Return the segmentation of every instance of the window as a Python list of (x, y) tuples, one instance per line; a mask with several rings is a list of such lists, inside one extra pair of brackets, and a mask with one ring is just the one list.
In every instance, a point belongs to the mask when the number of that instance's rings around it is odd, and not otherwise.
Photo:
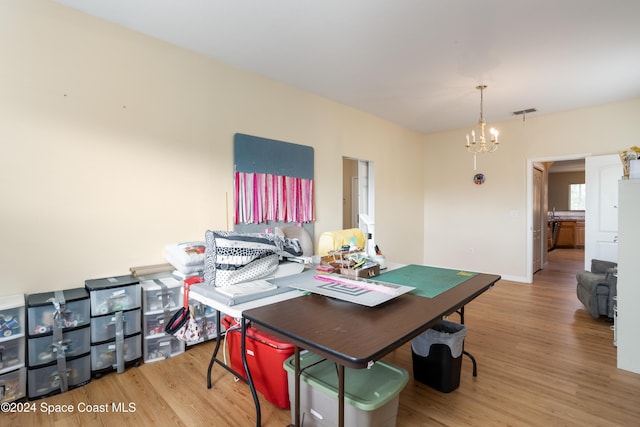
[(569, 184), (569, 210), (585, 210), (585, 184)]

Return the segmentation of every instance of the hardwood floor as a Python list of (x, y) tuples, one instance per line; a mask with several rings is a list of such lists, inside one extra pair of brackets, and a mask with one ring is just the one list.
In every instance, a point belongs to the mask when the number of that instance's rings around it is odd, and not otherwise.
[[(441, 393), (411, 379), (401, 393), (397, 419), (397, 426), (631, 426), (640, 424), (640, 375), (617, 369), (611, 324), (602, 319), (594, 319), (585, 311), (575, 295), (575, 272), (583, 269), (582, 252), (573, 250), (555, 250), (549, 253), (549, 262), (545, 269), (537, 273), (532, 284), (501, 281), (492, 289), (467, 306), (465, 319), (468, 331), (464, 346), (478, 360), (478, 377), (472, 377), (470, 360), (463, 357), (460, 387), (451, 393)], [(206, 389), (205, 374), (213, 343), (204, 343), (174, 358), (129, 369), (123, 374), (109, 374), (73, 391), (35, 402), (37, 413), (0, 415), (3, 425), (22, 426), (137, 426), (143, 425), (214, 426), (251, 426), (255, 424), (254, 409), (248, 387), (219, 367), (213, 369), (213, 389)], [(263, 426), (286, 426), (290, 421), (290, 414), (261, 399)], [(411, 351), (408, 343), (384, 359), (412, 372)], [(71, 405), (75, 412), (46, 414), (41, 411), (43, 405)], [(83, 404), (106, 406), (110, 411), (103, 413), (80, 413)], [(112, 403), (136, 406), (130, 413), (116, 413), (111, 411)]]

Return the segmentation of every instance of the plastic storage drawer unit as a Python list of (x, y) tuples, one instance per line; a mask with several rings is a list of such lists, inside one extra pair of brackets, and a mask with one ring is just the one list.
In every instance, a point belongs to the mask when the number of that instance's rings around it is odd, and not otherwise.
[[(266, 400), (283, 409), (288, 409), (290, 405), (288, 391), (288, 381), (287, 374), (282, 365), (294, 352), (295, 348), (292, 344), (281, 341), (270, 335), (249, 326), (246, 333), (246, 349), (247, 361), (256, 390), (263, 394)], [(242, 361), (241, 342), (241, 330), (233, 318), (226, 316), (222, 320), (222, 325), (226, 330), (226, 338), (231, 364), (231, 368), (240, 374), (244, 374), (244, 369)]]
[(26, 397), (25, 338), (26, 331), (25, 306), (25, 299), (24, 294), (0, 297), (0, 403), (12, 402)]
[[(379, 360), (370, 369), (355, 369), (345, 368), (345, 393), (344, 426), (390, 427), (395, 426), (400, 393), (408, 381), (408, 373), (403, 369)], [(308, 351), (301, 351), (300, 358), (301, 373), (300, 378), (300, 413), (305, 427), (314, 426), (338, 426), (338, 376), (335, 362), (330, 361)], [(293, 356), (285, 361), (284, 367), (288, 374), (289, 396), (295, 396), (295, 361)], [(292, 423), (295, 421), (292, 401)]]
[(138, 366), (141, 358), (141, 335), (140, 330), (141, 308), (141, 290), (139, 279), (131, 275), (125, 275), (98, 279), (85, 280), (85, 287), (89, 291), (91, 302), (91, 325), (97, 329), (92, 333), (91, 348), (91, 365), (92, 375), (97, 378), (110, 371), (124, 372), (125, 368), (130, 365)]
[(141, 278), (142, 297), (143, 335), (143, 359), (145, 363), (163, 360), (174, 356), (183, 353), (185, 348), (185, 343), (172, 335), (165, 333), (165, 327), (177, 310), (183, 306), (182, 299), (182, 283), (167, 272)]
[(90, 346), (90, 302), (88, 293), (84, 287), (66, 290), (27, 295), (27, 322), (29, 326), (27, 337), (27, 393), (29, 399), (40, 398), (67, 391), (72, 388), (90, 382), (90, 376), (81, 364), (85, 363), (88, 367)]

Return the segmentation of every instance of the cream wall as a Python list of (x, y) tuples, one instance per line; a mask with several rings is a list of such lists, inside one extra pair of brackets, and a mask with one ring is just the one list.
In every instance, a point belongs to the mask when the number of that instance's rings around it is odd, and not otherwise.
[(423, 257), (423, 136), (361, 112), (118, 27), (45, 0), (2, 1), (0, 5), (0, 50), (3, 54), (0, 70), (0, 199), (0, 295), (37, 292), (83, 286), (85, 279), (126, 274), (130, 267), (164, 262), (162, 250), (167, 243), (203, 238), (206, 229), (226, 229), (232, 226), (233, 134), (239, 132), (315, 147), (316, 213), (315, 232), (338, 229), (342, 226), (342, 156), (376, 162), (376, 235), (388, 258), (419, 263)]
[[(497, 152), (478, 156), (478, 172), (486, 173), (486, 183), (480, 186), (473, 184), (473, 156), (464, 149), (466, 129), (427, 135), (425, 155), (425, 213), (424, 262), (431, 265), (498, 273), (506, 279), (528, 282), (531, 276), (529, 263), (531, 214), (531, 161), (587, 154), (595, 155), (612, 154), (637, 144), (637, 125), (640, 114), (640, 97), (627, 101), (549, 115), (540, 114), (527, 116), (525, 123), (520, 118), (501, 123), (491, 122), (491, 114), (485, 115), (489, 123), (501, 131), (501, 146)], [(470, 127), (475, 119), (470, 116)]]

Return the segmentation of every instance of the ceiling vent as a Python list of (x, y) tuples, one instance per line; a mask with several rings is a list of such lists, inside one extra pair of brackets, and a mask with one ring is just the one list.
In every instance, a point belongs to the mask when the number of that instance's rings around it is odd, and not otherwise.
[(528, 109), (521, 110), (517, 111), (515, 111), (511, 114), (516, 115), (522, 115), (523, 121), (524, 123), (526, 119), (526, 115), (532, 113), (536, 112), (538, 111), (534, 108), (530, 108)]

